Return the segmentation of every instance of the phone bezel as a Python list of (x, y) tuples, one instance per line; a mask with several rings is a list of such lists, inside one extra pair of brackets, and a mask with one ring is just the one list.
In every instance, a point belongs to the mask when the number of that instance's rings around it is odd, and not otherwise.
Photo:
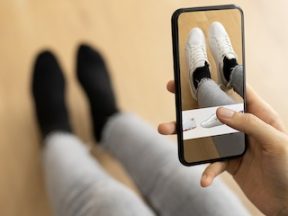
[(195, 162), (191, 162), (185, 161), (184, 152), (184, 144), (182, 128), (182, 109), (181, 90), (180, 73), (179, 50), (178, 27), (178, 20), (179, 16), (183, 13), (190, 12), (204, 11), (217, 10), (221, 10), (236, 9), (240, 11), (241, 17), (241, 23), (242, 45), (242, 59), (243, 65), (244, 97), (243, 96), (244, 104), (244, 113), (247, 109), (246, 104), (246, 73), (245, 50), (245, 43), (244, 20), (244, 14), (242, 9), (238, 6), (233, 4), (228, 5), (206, 6), (201, 7), (181, 8), (176, 10), (173, 14), (171, 19), (172, 29), (172, 35), (173, 57), (174, 69), (175, 91), (176, 115), (176, 126), (178, 145), (178, 156), (181, 163), (186, 166), (190, 166), (219, 161), (227, 160), (243, 156), (247, 150), (248, 142), (247, 136), (245, 133), (244, 147), (244, 151), (237, 155), (219, 158), (200, 161)]

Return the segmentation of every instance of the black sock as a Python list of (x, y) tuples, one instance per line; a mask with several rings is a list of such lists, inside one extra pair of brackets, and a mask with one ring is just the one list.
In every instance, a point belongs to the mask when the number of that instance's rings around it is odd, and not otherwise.
[(235, 58), (229, 59), (226, 57), (224, 57), (223, 62), (223, 70), (224, 76), (227, 82), (230, 82), (230, 79), (231, 73), (234, 68), (234, 67), (238, 65), (237, 60)]
[(198, 88), (198, 85), (203, 78), (211, 78), (211, 74), (209, 69), (209, 65), (208, 62), (205, 62), (205, 65), (202, 67), (197, 68), (194, 72), (193, 75), (193, 83), (196, 89)]
[(39, 54), (35, 62), (34, 66), (34, 70), (32, 80), (32, 91), (37, 119), (43, 138), (50, 132), (55, 131), (61, 131), (70, 132), (72, 131), (69, 120), (66, 106), (65, 101), (65, 82), (63, 74), (57, 61), (53, 54), (47, 51), (46, 51)]
[(94, 135), (97, 141), (100, 141), (101, 139), (103, 129), (109, 117), (118, 112), (116, 101), (106, 65), (101, 55), (96, 51), (86, 45), (81, 45), (78, 50), (77, 57), (77, 75), (80, 82), (83, 88), (86, 93), (90, 103), (90, 110), (92, 115), (93, 129)]

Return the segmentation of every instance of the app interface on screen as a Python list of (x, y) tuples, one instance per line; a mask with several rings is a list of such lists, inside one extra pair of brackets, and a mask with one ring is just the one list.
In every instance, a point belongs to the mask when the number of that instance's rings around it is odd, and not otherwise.
[(245, 146), (245, 138), (244, 134), (223, 124), (217, 118), (216, 113), (217, 107), (225, 107), (240, 112), (244, 112), (244, 81), (242, 31), (242, 13), (237, 9), (227, 9), (223, 10), (216, 10), (189, 12), (182, 13), (178, 18), (178, 40), (180, 69), (182, 120), (184, 157), (187, 162), (200, 161), (234, 156), (243, 153)]

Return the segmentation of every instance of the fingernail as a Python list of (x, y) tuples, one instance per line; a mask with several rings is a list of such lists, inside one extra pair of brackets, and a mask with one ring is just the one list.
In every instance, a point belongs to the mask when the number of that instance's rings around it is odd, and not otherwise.
[(203, 174), (202, 178), (201, 182), (202, 180), (202, 186), (205, 187), (209, 186), (210, 184), (210, 178), (207, 174)]
[(206, 182), (209, 182), (210, 178), (211, 177), (206, 174), (205, 175), (204, 173), (203, 178)]
[(205, 174), (203, 174), (201, 180), (201, 185), (202, 187), (206, 187), (207, 185), (206, 181), (207, 177), (207, 175)]
[(202, 179), (205, 180), (206, 180), (207, 176), (207, 174), (203, 174)]
[(230, 118), (234, 115), (235, 111), (233, 111), (233, 110), (222, 107), (218, 110), (218, 115), (222, 117), (223, 118)]

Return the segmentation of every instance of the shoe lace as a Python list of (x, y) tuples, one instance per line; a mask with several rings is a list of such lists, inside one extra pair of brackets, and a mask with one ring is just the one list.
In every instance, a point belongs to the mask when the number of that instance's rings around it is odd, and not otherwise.
[(190, 50), (192, 50), (192, 52), (189, 52), (189, 63), (193, 65), (198, 65), (207, 59), (207, 54), (205, 48), (203, 46), (195, 45), (190, 45)]
[(232, 46), (230, 39), (226, 36), (224, 38), (220, 38), (214, 37), (214, 39), (216, 42), (218, 48), (220, 52), (221, 57), (223, 57), (223, 58), (228, 55), (230, 54), (235, 56), (235, 53)]

